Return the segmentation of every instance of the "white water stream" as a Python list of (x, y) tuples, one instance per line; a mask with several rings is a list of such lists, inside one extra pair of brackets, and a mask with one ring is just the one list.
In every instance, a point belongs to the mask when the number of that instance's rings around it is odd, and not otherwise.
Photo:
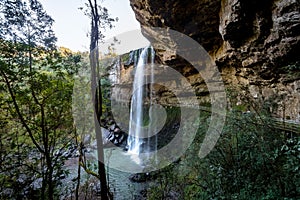
[[(133, 93), (131, 101), (130, 115), (129, 128), (129, 135), (127, 143), (128, 145), (128, 153), (132, 154), (133, 159), (140, 165), (139, 154), (143, 151), (147, 153), (151, 150), (150, 146), (155, 147), (151, 149), (156, 150), (156, 145), (157, 144), (151, 144), (151, 141), (156, 143), (157, 139), (154, 141), (149, 139), (153, 134), (155, 130), (145, 123), (144, 119), (149, 118), (150, 122), (153, 118), (153, 113), (151, 109), (153, 103), (154, 93), (153, 87), (154, 79), (154, 61), (155, 53), (152, 47), (150, 47), (150, 56), (149, 53), (149, 47), (145, 47), (142, 51), (138, 57), (136, 68), (134, 79), (133, 88)], [(148, 99), (150, 106), (149, 112), (144, 112), (145, 104), (145, 99)], [(146, 71), (146, 65), (150, 66), (150, 70)], [(147, 129), (143, 128), (147, 126)], [(148, 91), (146, 90), (148, 87)]]

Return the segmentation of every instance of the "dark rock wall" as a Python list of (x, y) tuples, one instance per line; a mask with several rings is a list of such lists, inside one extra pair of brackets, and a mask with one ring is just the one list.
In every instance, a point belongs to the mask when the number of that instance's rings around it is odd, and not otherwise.
[[(299, 120), (300, 112), (300, 56), (299, 52), (300, 36), (300, 5), (299, 0), (195, 0), (186, 1), (180, 0), (169, 0), (165, 1), (151, 0), (139, 1), (141, 0), (130, 0), (133, 9), (136, 15), (137, 20), (141, 23), (142, 29), (149, 26), (158, 27), (167, 27), (185, 34), (189, 36), (195, 40), (205, 48), (216, 63), (222, 74), (224, 81), (228, 87), (242, 88), (243, 92), (248, 94), (262, 104), (271, 99), (280, 106), (274, 112), (279, 117), (285, 116), (292, 119)], [(172, 65), (172, 62), (176, 68), (187, 68), (180, 71), (194, 71), (189, 69), (190, 66), (176, 56), (171, 57), (158, 50), (158, 57), (163, 64), (168, 59), (167, 64)], [(197, 77), (192, 80), (200, 81)], [(188, 74), (188, 76), (193, 76), (193, 74)]]
[(135, 11), (137, 20), (140, 21), (143, 26), (168, 27), (183, 33), (191, 37), (199, 42), (205, 49), (210, 50), (214, 50), (218, 48), (222, 43), (222, 38), (219, 32), (219, 12), (221, 8), (220, 0), (195, 0), (185, 1), (173, 0), (163, 1), (147, 0), (145, 1), (131, 0), (131, 4), (134, 11)]

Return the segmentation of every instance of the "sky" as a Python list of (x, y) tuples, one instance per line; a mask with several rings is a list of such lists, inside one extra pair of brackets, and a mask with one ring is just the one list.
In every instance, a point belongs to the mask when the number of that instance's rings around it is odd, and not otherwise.
[[(40, 0), (43, 6), (46, 11), (55, 21), (53, 28), (58, 39), (57, 45), (66, 47), (74, 51), (89, 51), (89, 39), (87, 35), (90, 29), (90, 20), (83, 13), (83, 11), (78, 9), (79, 7), (83, 7), (87, 0)], [(112, 18), (118, 17), (119, 21), (115, 23), (115, 27), (113, 29), (103, 32), (107, 39), (112, 38), (126, 32), (140, 29), (140, 25), (138, 21), (134, 18), (134, 13), (130, 6), (129, 0), (106, 0), (101, 4), (106, 7)]]

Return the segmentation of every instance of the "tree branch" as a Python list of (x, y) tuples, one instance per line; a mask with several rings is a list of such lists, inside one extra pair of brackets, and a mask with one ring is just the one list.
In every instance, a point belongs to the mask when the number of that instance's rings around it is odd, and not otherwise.
[(20, 120), (22, 124), (25, 128), (29, 136), (36, 147), (42, 154), (44, 154), (44, 150), (41, 147), (37, 142), (33, 136), (33, 134), (30, 128), (27, 124), (21, 112), (15, 96), (12, 88), (8, 79), (8, 78), (5, 73), (1, 70), (1, 73), (4, 78), (6, 84), (11, 97), (13, 101), (14, 106), (17, 113), (18, 117)]

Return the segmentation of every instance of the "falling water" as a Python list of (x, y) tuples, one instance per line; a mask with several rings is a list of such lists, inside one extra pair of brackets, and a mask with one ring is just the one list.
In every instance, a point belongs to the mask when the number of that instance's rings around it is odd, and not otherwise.
[(147, 113), (143, 113), (144, 105), (144, 100), (147, 94), (143, 86), (147, 84), (149, 85), (149, 104), (152, 105), (153, 94), (153, 90), (151, 82), (154, 83), (153, 63), (154, 65), (154, 51), (151, 46), (150, 57), (151, 64), (150, 77), (146, 76), (146, 71), (145, 67), (148, 62), (149, 54), (148, 56), (149, 47), (143, 49), (139, 56), (139, 60), (137, 61), (136, 70), (134, 78), (133, 89), (133, 94), (131, 102), (130, 116), (129, 131), (129, 135), (127, 143), (128, 143), (128, 152), (132, 154), (138, 155), (142, 151), (140, 146), (143, 146), (143, 151), (150, 151), (150, 138), (151, 132), (156, 130), (148, 129), (146, 140), (142, 138), (144, 137), (143, 129), (144, 123), (143, 119), (145, 114), (149, 115), (149, 119), (152, 120), (152, 112)]
[[(153, 47), (151, 45), (151, 84), (152, 82), (151, 87), (151, 97), (150, 95), (151, 102), (150, 100), (151, 104), (150, 104), (153, 108), (153, 106), (155, 102), (154, 103), (155, 95), (154, 97), (155, 92), (154, 87), (154, 68), (155, 56), (155, 52)], [(155, 153), (157, 150), (157, 143), (158, 145), (157, 136), (157, 132), (156, 128), (153, 128), (152, 132), (155, 133), (155, 139), (154, 143), (155, 142), (154, 149)], [(155, 155), (155, 162), (157, 165), (157, 159)], [(152, 113), (151, 111), (151, 115), (153, 115), (153, 111)], [(151, 117), (153, 120), (153, 116)]]
[[(150, 51), (151, 49), (151, 54), (150, 56), (151, 60), (150, 67), (151, 65), (150, 72), (150, 82), (148, 79), (147, 82), (149, 85), (149, 102), (150, 106), (149, 113), (149, 119), (152, 121), (154, 117), (152, 107), (153, 109), (154, 101), (154, 90), (153, 86), (154, 80), (154, 68), (155, 52), (152, 46), (151, 45)], [(146, 148), (147, 146), (147, 151), (150, 152), (151, 150), (150, 148), (151, 144), (151, 136), (154, 134), (152, 133), (156, 133), (155, 126), (150, 126), (148, 130), (147, 139), (147, 143)], [(154, 148), (153, 150), (156, 151), (157, 139), (157, 134), (155, 134)]]

